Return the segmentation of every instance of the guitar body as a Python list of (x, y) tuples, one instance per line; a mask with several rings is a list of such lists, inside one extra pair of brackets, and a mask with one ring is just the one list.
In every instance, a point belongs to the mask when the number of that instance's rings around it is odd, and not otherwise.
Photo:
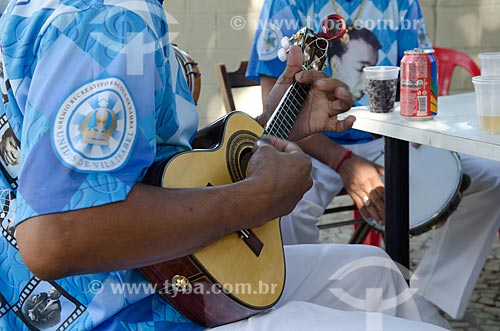
[[(239, 233), (229, 234), (212, 244), (189, 256), (138, 269), (150, 282), (155, 284), (164, 298), (191, 320), (208, 327), (212, 327), (239, 320), (263, 311), (273, 306), (279, 299), (283, 290), (285, 277), (285, 265), (279, 218), (275, 219), (258, 228), (251, 229), (251, 238), (247, 241), (243, 240)], [(251, 154), (254, 143), (263, 133), (263, 128), (253, 119), (244, 113), (232, 112), (205, 130), (206, 136), (197, 139), (212, 147), (178, 154), (167, 163), (160, 177), (161, 186), (167, 188), (188, 188), (223, 185), (244, 179), (246, 163)], [(252, 245), (252, 241), (258, 241), (258, 245)], [(214, 138), (219, 135), (218, 143)], [(165, 287), (167, 281), (169, 286)]]
[[(162, 296), (179, 311), (195, 322), (208, 327), (213, 327), (243, 319), (268, 309), (277, 303), (283, 291), (285, 280), (285, 263), (280, 228), (280, 218), (270, 221), (258, 228), (241, 230), (227, 235), (210, 245), (191, 255), (139, 269), (148, 281), (154, 284)], [(225, 117), (199, 132), (193, 144), (195, 150), (176, 155), (163, 166), (152, 166), (146, 178), (146, 182), (168, 188), (189, 188), (224, 185), (245, 179), (247, 163), (251, 156), (254, 144), (264, 133), (284, 139), (288, 138), (311, 86), (294, 81), (289, 87), (264, 129), (252, 117), (240, 112), (232, 112)], [(318, 37), (311, 29), (304, 27), (289, 39), (302, 48), (304, 55), (303, 69), (310, 69), (323, 70), (327, 56), (328, 40), (323, 37)], [(344, 30), (332, 35), (328, 32), (325, 36), (330, 39), (340, 38), (345, 30), (345, 22), (337, 15), (329, 15), (333, 22), (343, 21)]]

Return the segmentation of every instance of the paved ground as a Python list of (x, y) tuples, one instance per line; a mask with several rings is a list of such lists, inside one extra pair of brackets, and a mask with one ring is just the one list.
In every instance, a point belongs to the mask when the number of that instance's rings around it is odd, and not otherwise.
[[(455, 331), (500, 331), (500, 241), (496, 241), (492, 249), (489, 257), (484, 267), (474, 291), (465, 316), (463, 320), (452, 320), (448, 316), (444, 315), (448, 320)], [(411, 269), (417, 265), (429, 243), (432, 233), (426, 233), (419, 236), (413, 237), (410, 242), (410, 257)], [(337, 242), (347, 243), (352, 233), (352, 226), (345, 226), (321, 231), (321, 242)], [(332, 220), (331, 216), (327, 215), (322, 217), (321, 222), (328, 222)], [(344, 217), (350, 217), (349, 211), (347, 214), (334, 216), (333, 220)]]

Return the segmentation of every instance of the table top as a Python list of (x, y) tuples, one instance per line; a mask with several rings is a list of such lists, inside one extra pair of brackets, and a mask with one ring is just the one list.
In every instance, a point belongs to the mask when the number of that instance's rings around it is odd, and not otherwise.
[(492, 134), (480, 132), (478, 127), (474, 92), (438, 97), (438, 114), (433, 120), (414, 120), (403, 117), (399, 112), (399, 106), (397, 102), (394, 113), (371, 113), (366, 106), (354, 107), (344, 114), (357, 116), (353, 128), (402, 140), (414, 142), (435, 147), (500, 161), (500, 134)]

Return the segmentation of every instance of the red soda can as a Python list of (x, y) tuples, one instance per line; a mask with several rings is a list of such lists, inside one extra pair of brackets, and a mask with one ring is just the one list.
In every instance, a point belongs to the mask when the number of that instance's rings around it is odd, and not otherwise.
[(425, 49), (424, 52), (429, 58), (431, 69), (430, 67), (431, 73), (431, 114), (437, 115), (438, 110), (438, 63), (437, 59), (435, 55), (435, 50), (431, 49)]
[(405, 51), (405, 55), (401, 61), (400, 104), (400, 114), (405, 117), (412, 119), (433, 119), (437, 114), (438, 109), (437, 98), (438, 87), (437, 82), (437, 62), (434, 54), (434, 50), (428, 50), (417, 49), (409, 51)]

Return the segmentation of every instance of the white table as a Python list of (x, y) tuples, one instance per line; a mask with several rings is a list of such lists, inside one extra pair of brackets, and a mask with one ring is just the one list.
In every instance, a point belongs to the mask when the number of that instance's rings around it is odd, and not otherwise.
[(347, 113), (357, 116), (354, 128), (390, 137), (432, 146), (449, 150), (492, 159), (500, 161), (500, 134), (481, 133), (478, 128), (474, 93), (459, 94), (438, 98), (438, 114), (434, 120), (410, 120), (399, 115), (399, 104), (394, 112), (383, 114), (369, 112), (367, 107), (354, 107)]
[(438, 98), (438, 115), (432, 120), (410, 120), (401, 116), (398, 104), (394, 112), (382, 114), (369, 112), (368, 107), (353, 107), (347, 114), (356, 116), (357, 120), (354, 124), (354, 128), (381, 135), (385, 137), (385, 177), (386, 195), (385, 199), (386, 217), (386, 250), (393, 259), (408, 268), (409, 263), (409, 237), (408, 230), (409, 226), (408, 173), (408, 141), (413, 142), (500, 161), (500, 134), (481, 133), (478, 128), (474, 93), (466, 93), (442, 97)]

